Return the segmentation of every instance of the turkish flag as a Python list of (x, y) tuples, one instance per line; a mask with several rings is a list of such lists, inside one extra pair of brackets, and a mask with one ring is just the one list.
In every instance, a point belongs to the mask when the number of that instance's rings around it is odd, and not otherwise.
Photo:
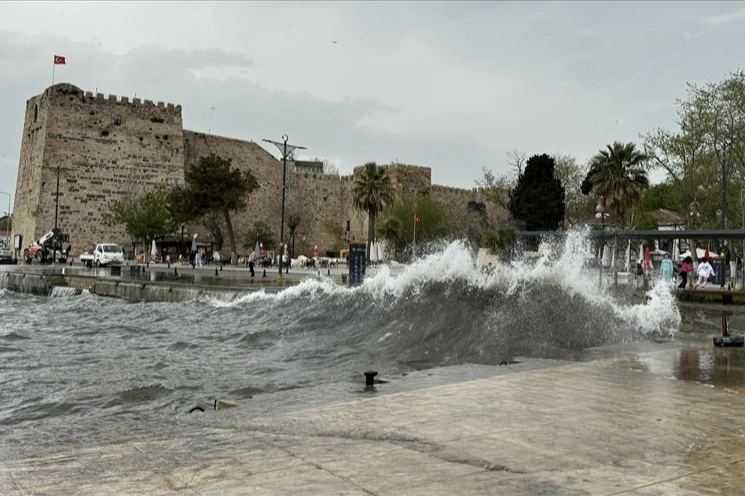
[(421, 219), (415, 216), (415, 223), (417, 224), (421, 224)]
[(63, 56), (54, 55), (54, 64), (57, 65), (65, 65), (66, 63), (65, 57)]

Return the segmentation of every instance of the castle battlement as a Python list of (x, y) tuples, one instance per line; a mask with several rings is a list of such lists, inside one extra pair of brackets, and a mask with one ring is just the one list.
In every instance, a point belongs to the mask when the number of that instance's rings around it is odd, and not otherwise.
[[(75, 240), (73, 246), (82, 250), (103, 239), (126, 244), (131, 240), (122, 226), (110, 226), (103, 222), (102, 214), (109, 210), (111, 202), (121, 198), (128, 186), (134, 184), (139, 191), (146, 191), (161, 183), (184, 183), (186, 170), (211, 153), (233, 161), (242, 170), (251, 170), (260, 187), (248, 197), (246, 209), (232, 217), (234, 230), (239, 236), (251, 232), (258, 219), (278, 229), (280, 212), (280, 185), (284, 177), (280, 161), (258, 142), (183, 129), (181, 105), (128, 96), (86, 91), (68, 83), (58, 83), (27, 101), (14, 209), (13, 233), (22, 235), (24, 242), (37, 239), (57, 223)], [(321, 252), (339, 250), (350, 239), (365, 240), (369, 216), (353, 206), (351, 191), (364, 168), (361, 164), (345, 175), (314, 174), (310, 168), (293, 172), (294, 183), (287, 201), (303, 214), (303, 236), (297, 240), (297, 254), (311, 255), (316, 244)], [(477, 189), (461, 189), (431, 184), (432, 168), (395, 162), (380, 164), (388, 173), (398, 195), (433, 195), (434, 199), (453, 209), (464, 209), (468, 201), (480, 199)], [(49, 194), (55, 166), (69, 163), (71, 167), (57, 197)], [(188, 230), (197, 229), (202, 236), (202, 226), (193, 226)], [(338, 229), (343, 226), (348, 237)]]
[(447, 193), (452, 194), (467, 195), (469, 196), (480, 193), (481, 188), (470, 188), (472, 189), (464, 188), (452, 187), (441, 185), (437, 185), (433, 184), (431, 187), (431, 191), (434, 193)]
[(143, 100), (136, 97), (131, 99), (127, 96), (119, 96), (112, 94), (106, 96), (102, 93), (96, 93), (95, 95), (90, 91), (81, 91), (84, 102), (92, 102), (100, 104), (129, 105), (135, 107), (147, 107), (160, 109), (163, 112), (180, 116), (182, 109), (181, 105), (177, 105), (172, 103), (165, 103), (161, 101), (155, 102), (148, 99)]

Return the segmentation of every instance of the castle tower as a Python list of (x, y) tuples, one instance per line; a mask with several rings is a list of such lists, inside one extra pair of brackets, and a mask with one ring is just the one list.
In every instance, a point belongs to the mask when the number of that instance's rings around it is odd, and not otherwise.
[(13, 233), (23, 235), (23, 249), (55, 226), (55, 208), (58, 207), (57, 224), (70, 238), (74, 255), (90, 249), (96, 242), (105, 241), (119, 243), (129, 241), (122, 227), (106, 227), (101, 219), (111, 201), (120, 198), (125, 191), (148, 189), (161, 182), (172, 183), (183, 182), (184, 152), (181, 106), (124, 97), (119, 99), (114, 95), (92, 94), (69, 84), (57, 84), (27, 101), (15, 199)]

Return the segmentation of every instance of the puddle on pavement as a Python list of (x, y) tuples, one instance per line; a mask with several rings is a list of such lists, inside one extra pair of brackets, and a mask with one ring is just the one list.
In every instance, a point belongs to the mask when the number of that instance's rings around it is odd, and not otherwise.
[[(673, 342), (676, 346), (663, 351), (650, 352), (641, 347), (635, 352), (625, 354), (613, 363), (617, 367), (655, 374), (670, 380), (694, 382), (707, 386), (745, 393), (745, 347), (717, 347), (712, 342), (713, 337), (722, 336), (722, 319), (723, 311), (702, 309), (681, 309), (682, 320), (680, 330)], [(735, 310), (723, 312), (728, 320), (729, 335), (745, 335), (745, 314)]]

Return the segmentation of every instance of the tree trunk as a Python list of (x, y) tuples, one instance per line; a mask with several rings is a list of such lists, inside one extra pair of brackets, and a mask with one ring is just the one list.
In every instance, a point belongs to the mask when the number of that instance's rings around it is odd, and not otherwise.
[(238, 256), (237, 251), (234, 234), (228, 209), (224, 209), (224, 213), (228, 235), (229, 240), (231, 249), (231, 266), (237, 266), (238, 262)]
[(371, 245), (374, 240), (374, 229), (375, 219), (376, 215), (374, 210), (369, 211), (367, 246), (367, 262), (370, 263)]

